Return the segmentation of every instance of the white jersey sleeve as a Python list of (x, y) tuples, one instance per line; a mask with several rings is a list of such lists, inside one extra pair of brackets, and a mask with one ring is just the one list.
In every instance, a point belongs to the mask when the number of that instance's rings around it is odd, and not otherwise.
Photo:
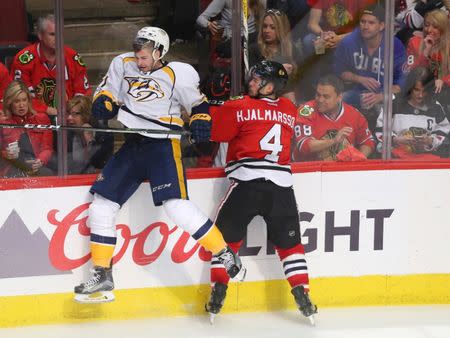
[(104, 77), (102, 81), (95, 91), (94, 98), (102, 94), (106, 95), (112, 98), (117, 104), (121, 99), (121, 92), (122, 83), (124, 76), (124, 64), (127, 58), (134, 59), (134, 53), (126, 53), (115, 57), (112, 61), (109, 68), (107, 73)]
[(176, 77), (174, 87), (174, 97), (179, 103), (179, 104), (185, 108), (187, 112), (191, 113), (193, 107), (200, 105), (203, 102), (207, 101), (206, 96), (200, 91), (199, 86), (200, 79), (198, 74), (196, 70), (190, 65), (185, 63), (177, 62), (172, 62), (167, 65), (172, 68), (174, 72)]

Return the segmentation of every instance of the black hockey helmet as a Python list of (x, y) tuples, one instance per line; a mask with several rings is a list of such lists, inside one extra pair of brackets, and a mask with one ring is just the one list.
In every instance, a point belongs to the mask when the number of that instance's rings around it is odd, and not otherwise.
[(277, 94), (284, 89), (287, 83), (288, 79), (288, 75), (286, 70), (283, 65), (277, 62), (273, 61), (266, 60), (262, 60), (256, 64), (250, 69), (249, 74), (249, 79), (255, 76), (259, 77), (263, 80), (261, 84), (261, 88), (270, 82), (274, 84), (274, 90), (276, 94)]

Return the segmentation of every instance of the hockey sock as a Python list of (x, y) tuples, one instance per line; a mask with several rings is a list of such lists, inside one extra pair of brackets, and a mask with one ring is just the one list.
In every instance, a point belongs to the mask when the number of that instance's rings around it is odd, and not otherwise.
[(91, 252), (93, 264), (95, 266), (109, 267), (116, 243), (116, 234), (115, 219), (120, 207), (120, 205), (112, 201), (107, 199), (96, 193), (92, 202), (89, 208), (89, 222), (91, 230)]
[(92, 261), (94, 266), (110, 267), (110, 263), (113, 256), (114, 251), (116, 242), (116, 237), (110, 237), (102, 236), (94, 234), (91, 234), (91, 240), (90, 245), (91, 249)]
[[(210, 276), (211, 284), (214, 284), (218, 282), (224, 284), (228, 284), (230, 278), (223, 264), (214, 256), (212, 256), (211, 265)], [(236, 242), (228, 243), (228, 246), (236, 253), (238, 252), (240, 247), (242, 243), (242, 241), (238, 241), (240, 242)]]
[[(222, 250), (226, 247), (226, 243), (219, 229), (209, 220), (208, 220), (210, 228), (208, 232), (200, 238), (196, 240), (203, 246), (203, 247), (214, 254), (216, 254)], [(193, 236), (196, 239), (195, 233)]]
[(304, 289), (309, 292), (309, 280), (307, 266), (305, 258), (304, 249), (303, 244), (298, 244), (293, 247), (285, 249), (277, 247), (276, 246), (276, 250), (282, 263), (284, 272), (287, 279), (292, 289), (293, 288), (299, 285), (303, 285)]

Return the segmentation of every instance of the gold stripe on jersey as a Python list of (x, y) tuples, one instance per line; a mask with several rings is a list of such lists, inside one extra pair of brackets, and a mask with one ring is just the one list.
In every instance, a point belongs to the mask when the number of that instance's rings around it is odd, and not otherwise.
[(100, 95), (104, 95), (108, 97), (115, 102), (116, 102), (116, 99), (115, 99), (113, 94), (109, 91), (105, 90), (102, 90), (96, 94), (93, 99), (94, 102)]
[(177, 174), (180, 190), (181, 198), (186, 200), (187, 196), (187, 192), (185, 183), (183, 167), (181, 157), (181, 151), (180, 140), (178, 139), (171, 139), (172, 150), (173, 156), (176, 166)]
[(173, 69), (168, 66), (166, 66), (161, 69), (161, 70), (165, 72), (168, 75), (172, 82), (173, 85), (175, 81), (175, 74), (173, 70)]
[(136, 58), (134, 57), (126, 57), (123, 59), (123, 63), (130, 62), (136, 62)]
[(174, 117), (160, 117), (159, 120), (163, 122), (168, 123), (171, 125), (175, 125), (174, 124), (179, 126), (182, 127), (184, 126), (184, 122), (181, 118), (173, 116)]

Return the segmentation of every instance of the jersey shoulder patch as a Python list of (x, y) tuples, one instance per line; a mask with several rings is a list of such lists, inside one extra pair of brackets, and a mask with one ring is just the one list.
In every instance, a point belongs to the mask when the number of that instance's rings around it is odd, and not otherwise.
[(77, 62), (80, 66), (85, 67), (86, 67), (86, 65), (81, 56), (77, 53), (78, 54), (75, 54), (73, 58), (75, 62)]
[(24, 65), (30, 63), (35, 57), (31, 51), (27, 50), (26, 50), (18, 56), (18, 59), (20, 63)]
[(243, 99), (244, 97), (243, 95), (239, 95), (237, 96), (232, 96), (228, 99), (231, 101)]
[(304, 105), (303, 107), (299, 108), (298, 112), (299, 116), (308, 117), (312, 115), (314, 111), (314, 108), (308, 105)]

